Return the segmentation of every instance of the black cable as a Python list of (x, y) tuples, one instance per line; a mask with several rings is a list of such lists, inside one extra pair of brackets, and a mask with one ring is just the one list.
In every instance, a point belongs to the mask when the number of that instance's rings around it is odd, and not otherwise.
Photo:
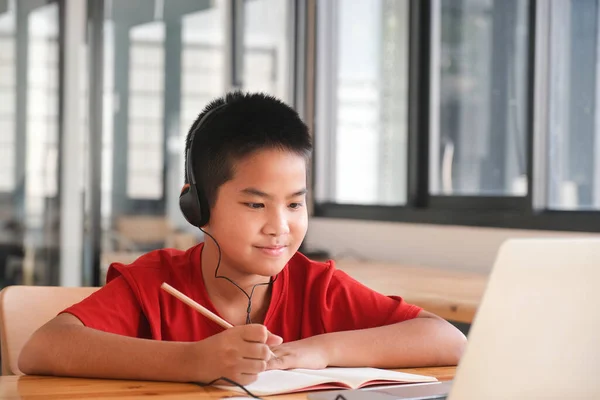
[[(257, 284), (253, 286), (250, 296), (249, 294), (232, 280), (225, 276), (218, 275), (217, 272), (220, 266), (222, 255), (220, 246), (216, 240), (211, 234), (200, 228), (201, 231), (213, 240), (218, 250), (218, 259), (214, 274), (215, 278), (221, 278), (230, 282), (246, 295), (248, 299), (248, 306), (246, 312), (247, 313), (246, 320), (246, 324), (252, 323), (250, 316), (252, 305), (251, 301), (255, 290), (257, 286), (265, 285), (269, 285), (276, 281), (277, 277), (276, 275), (275, 279), (270, 279), (269, 282)], [(220, 377), (208, 383), (193, 382), (201, 386), (211, 386), (220, 380), (225, 381), (242, 389), (247, 394), (253, 398), (262, 399), (248, 390), (242, 385), (226, 377)]]
[[(251, 291), (250, 295), (232, 280), (225, 276), (216, 275), (219, 268), (222, 256), (220, 246), (216, 240), (212, 235), (200, 228), (201, 231), (213, 240), (218, 250), (218, 259), (214, 277), (225, 279), (231, 283), (244, 293), (248, 299), (248, 303), (246, 324), (251, 324), (250, 314), (252, 305), (251, 300), (257, 286), (265, 285), (269, 285), (276, 281), (278, 277), (278, 275), (273, 279), (268, 282), (254, 285)], [(256, 399), (261, 399), (249, 390), (243, 385), (235, 381), (225, 377), (220, 377), (208, 383), (196, 382), (192, 382), (203, 387), (214, 385), (218, 381), (222, 380), (240, 388), (248, 395)], [(342, 394), (338, 394), (334, 400), (347, 400)]]
[[(241, 389), (247, 394), (253, 398), (258, 399), (262, 399), (251, 392), (242, 385), (228, 378), (224, 377), (220, 377), (208, 383), (196, 382), (192, 382), (202, 387), (211, 386), (215, 384), (217, 382), (221, 380), (225, 381), (240, 388)], [(344, 400), (346, 399), (341, 399)]]
[(238, 288), (248, 299), (248, 306), (246, 312), (247, 313), (246, 320), (245, 324), (251, 324), (252, 322), (250, 316), (251, 311), (252, 307), (252, 297), (255, 290), (257, 286), (270, 285), (276, 281), (277, 275), (274, 280), (270, 278), (269, 282), (261, 283), (254, 285), (251, 291), (250, 295), (243, 289), (232, 280), (226, 276), (218, 275), (217, 276), (217, 272), (220, 266), (222, 256), (220, 246), (216, 240), (211, 234), (200, 228), (202, 232), (211, 238), (217, 247), (218, 251), (218, 260), (214, 275), (215, 278), (219, 278), (224, 279), (228, 281)]
[[(214, 274), (215, 278), (221, 278), (230, 282), (246, 295), (248, 299), (248, 306), (246, 312), (247, 313), (246, 320), (246, 324), (251, 324), (252, 322), (250, 316), (252, 305), (252, 297), (257, 286), (265, 285), (269, 285), (277, 281), (278, 275), (273, 279), (270, 278), (269, 282), (254, 285), (251, 291), (250, 295), (232, 280), (225, 276), (218, 275), (217, 272), (220, 266), (222, 255), (220, 246), (215, 238), (211, 234), (200, 228), (201, 231), (213, 240), (218, 250), (218, 259)], [(262, 399), (248, 390), (242, 385), (226, 377), (221, 377), (208, 383), (193, 382), (201, 386), (211, 386), (220, 380), (225, 381), (242, 389), (247, 394), (253, 398)], [(336, 398), (336, 400), (344, 400), (343, 395), (340, 399)]]

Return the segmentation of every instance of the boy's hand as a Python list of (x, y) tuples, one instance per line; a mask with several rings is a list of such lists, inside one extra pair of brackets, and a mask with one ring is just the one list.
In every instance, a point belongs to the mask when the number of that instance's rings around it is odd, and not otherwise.
[[(265, 326), (256, 324), (233, 327), (199, 342), (193, 343), (192, 365), (195, 370), (191, 372), (196, 376), (195, 380), (207, 383), (221, 377), (225, 377), (243, 385), (247, 385), (257, 379), (257, 374), (265, 370), (270, 357), (269, 346), (281, 344), (282, 338), (268, 332)], [(221, 381), (217, 384), (229, 384), (225, 381)]]
[(280, 369), (304, 368), (306, 369), (321, 369), (327, 367), (329, 363), (327, 349), (319, 335), (312, 337), (271, 347), (271, 349), (277, 358), (271, 358), (267, 364), (267, 370)]

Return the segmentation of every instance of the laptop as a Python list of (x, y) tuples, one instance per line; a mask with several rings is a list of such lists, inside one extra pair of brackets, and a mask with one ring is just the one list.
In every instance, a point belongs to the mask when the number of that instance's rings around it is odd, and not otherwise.
[[(546, 239), (510, 239), (501, 246), (482, 300), (469, 333), (469, 340), (453, 381), (436, 384), (447, 393), (428, 394), (436, 385), (409, 385), (418, 391), (406, 394), (409, 386), (393, 388), (380, 387), (373, 390), (354, 390), (314, 393), (309, 395), (310, 400), (334, 400), (340, 393), (347, 400), (371, 399), (376, 400), (438, 399), (463, 400), (600, 399), (600, 264), (600, 239), (591, 238), (565, 239)], [(355, 397), (360, 391), (368, 397)]]

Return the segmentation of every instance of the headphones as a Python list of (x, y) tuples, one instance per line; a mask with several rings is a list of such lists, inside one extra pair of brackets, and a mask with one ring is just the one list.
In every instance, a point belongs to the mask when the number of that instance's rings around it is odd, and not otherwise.
[(195, 137), (202, 127), (206, 125), (215, 114), (219, 110), (223, 109), (227, 104), (223, 104), (206, 113), (204, 117), (200, 120), (195, 128), (191, 131), (189, 145), (186, 154), (186, 170), (188, 183), (184, 185), (179, 198), (179, 205), (185, 219), (191, 224), (201, 229), (208, 223), (210, 216), (210, 208), (202, 184), (198, 184), (194, 172), (192, 157), (192, 151)]

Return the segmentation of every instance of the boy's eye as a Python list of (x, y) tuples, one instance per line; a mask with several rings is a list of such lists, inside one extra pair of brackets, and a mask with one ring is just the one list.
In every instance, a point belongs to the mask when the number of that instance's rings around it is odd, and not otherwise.
[(262, 203), (243, 203), (250, 208), (255, 209), (257, 209), (264, 208), (264, 204)]
[(293, 209), (298, 209), (302, 207), (303, 205), (303, 203), (292, 203), (288, 206)]

